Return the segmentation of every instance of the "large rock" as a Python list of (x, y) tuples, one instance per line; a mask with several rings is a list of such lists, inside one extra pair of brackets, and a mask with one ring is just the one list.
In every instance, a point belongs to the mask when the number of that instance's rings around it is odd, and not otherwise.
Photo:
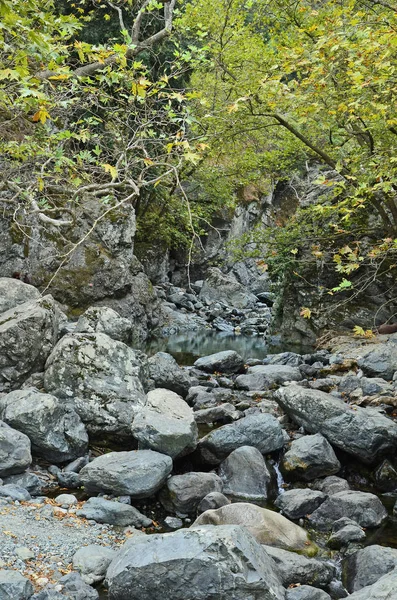
[(211, 373), (219, 372), (222, 373), (238, 373), (242, 371), (244, 367), (244, 359), (236, 352), (231, 350), (227, 350), (199, 358), (195, 361), (194, 366), (204, 371)]
[(59, 327), (62, 315), (51, 296), (41, 298), (20, 304), (0, 315), (0, 391), (17, 388), (34, 372), (42, 371), (46, 361), (59, 336)]
[(308, 481), (316, 478), (334, 474), (338, 472), (341, 466), (336, 456), (332, 447), (323, 435), (318, 434), (301, 437), (293, 441), (289, 449), (285, 454), (282, 460), (281, 467), (285, 476), (291, 479), (295, 479)]
[(78, 516), (101, 523), (105, 523), (117, 526), (133, 526), (138, 528), (143, 527), (148, 527), (152, 524), (152, 520), (139, 512), (136, 508), (121, 502), (107, 500), (101, 497), (91, 497), (84, 504), (77, 512)]
[(370, 586), (368, 586), (350, 595), (348, 600), (395, 600), (397, 597), (396, 593), (397, 587), (397, 567), (394, 570), (380, 578), (377, 582)]
[(64, 462), (72, 460), (84, 454), (88, 446), (88, 436), (84, 426), (79, 416), (70, 405), (49, 394), (44, 394), (33, 388), (11, 392), (0, 399), (0, 417), (11, 426), (29, 437), (33, 452), (51, 462)]
[(304, 586), (299, 586), (287, 590), (286, 595), (286, 600), (331, 600), (331, 597), (324, 591), (320, 589), (311, 586), (303, 585)]
[(266, 390), (286, 382), (289, 381), (300, 381), (302, 378), (299, 368), (286, 365), (276, 365), (257, 365), (249, 368), (247, 374), (238, 376), (236, 380), (237, 387), (246, 390)]
[(274, 416), (267, 414), (255, 414), (244, 418), (234, 423), (223, 426), (211, 432), (201, 439), (198, 446), (202, 457), (205, 461), (211, 464), (218, 464), (230, 454), (234, 450), (242, 446), (252, 446), (258, 449), (263, 455), (281, 449), (288, 439), (286, 432), (282, 429), (280, 423)]
[(102, 581), (105, 577), (107, 569), (112, 561), (116, 557), (117, 553), (115, 550), (94, 544), (90, 544), (79, 549), (73, 556), (73, 568), (79, 572), (83, 580), (86, 584), (91, 585)]
[(161, 600), (168, 598), (175, 600), (204, 600), (226, 598), (233, 600), (284, 600), (285, 593), (275, 571), (273, 561), (249, 533), (243, 528), (232, 526), (201, 528), (182, 530), (172, 533), (138, 537), (127, 543), (110, 566), (107, 573), (110, 600)]
[(136, 499), (150, 497), (161, 487), (172, 469), (172, 459), (168, 456), (149, 450), (140, 450), (128, 452), (111, 452), (98, 457), (80, 471), (80, 479), (88, 493), (111, 493), (115, 495), (128, 495)]
[(161, 501), (167, 510), (190, 514), (195, 512), (201, 500), (210, 493), (215, 492), (222, 492), (223, 485), (221, 480), (215, 473), (196, 472), (184, 473), (186, 474), (172, 476), (167, 481), (165, 486), (160, 495)]
[(327, 586), (333, 578), (335, 569), (334, 566), (329, 563), (315, 559), (307, 558), (296, 553), (273, 547), (265, 546), (266, 550), (276, 563), (280, 574), (283, 585), (287, 587), (294, 584), (309, 585), (323, 588)]
[(45, 389), (63, 400), (73, 399), (75, 408), (90, 433), (95, 436), (113, 435), (131, 438), (130, 426), (137, 408), (141, 407), (147, 402), (142, 384), (139, 378), (141, 371), (141, 364), (135, 352), (124, 343), (114, 340), (102, 333), (68, 335), (62, 338), (56, 346), (47, 361), (45, 375)]
[(18, 571), (6, 570), (0, 570), (0, 596), (1, 600), (28, 600), (33, 594), (33, 587), (30, 581), (21, 575)]
[(292, 551), (299, 551), (311, 554), (316, 551), (316, 547), (311, 543), (305, 530), (287, 519), (278, 513), (247, 503), (235, 503), (223, 506), (215, 510), (209, 510), (201, 514), (194, 523), (193, 526), (209, 525), (228, 525), (232, 524), (244, 526), (252, 533), (259, 543), (277, 547)]
[(222, 301), (231, 306), (238, 308), (247, 308), (255, 305), (258, 299), (252, 294), (231, 275), (225, 275), (218, 268), (214, 267), (207, 270), (207, 277), (200, 291), (199, 296), (202, 299), (214, 302), (218, 301)]
[(343, 581), (346, 588), (350, 594), (373, 584), (377, 581), (384, 575), (392, 571), (397, 567), (397, 549), (376, 545), (368, 546), (345, 558), (342, 564)]
[(174, 358), (170, 354), (163, 352), (159, 352), (149, 358), (148, 363), (149, 375), (157, 388), (163, 388), (168, 389), (184, 397), (186, 396), (190, 387), (194, 384), (194, 380), (190, 377), (188, 373), (179, 366)]
[(331, 530), (335, 521), (343, 517), (347, 517), (355, 521), (362, 527), (378, 527), (387, 517), (387, 512), (378, 497), (373, 494), (359, 491), (348, 490), (334, 494), (321, 504), (320, 507), (309, 516), (309, 522), (316, 528), (323, 531)]
[(0, 421), (0, 477), (21, 473), (27, 469), (32, 462), (31, 451), (31, 446), (29, 438), (24, 434), (10, 427), (2, 421)]
[(131, 430), (134, 438), (138, 440), (140, 448), (147, 448), (167, 454), (173, 458), (186, 454), (194, 450), (197, 444), (198, 431), (193, 412), (186, 402), (177, 394), (169, 390), (159, 388), (148, 393), (146, 406), (141, 409), (134, 419)]
[(36, 288), (17, 279), (5, 277), (0, 277), (0, 314), (12, 309), (21, 304), (32, 301), (37, 300), (41, 298), (41, 294)]
[(397, 426), (393, 421), (370, 408), (352, 407), (331, 395), (320, 391), (307, 389), (293, 384), (284, 388), (280, 388), (276, 393), (277, 400), (281, 406), (296, 423), (312, 433), (322, 433), (330, 443), (367, 463), (372, 463), (378, 460), (383, 454), (394, 451), (397, 446)]
[(305, 516), (313, 512), (326, 500), (326, 496), (322, 492), (308, 489), (291, 489), (279, 495), (275, 502), (275, 504), (286, 517), (296, 520)]
[(272, 491), (272, 479), (271, 474), (265, 460), (260, 451), (253, 447), (249, 446), (243, 446), (233, 451), (221, 464), (218, 471), (224, 485), (223, 493), (235, 501), (252, 502), (252, 503), (264, 506), (267, 502)]
[(132, 326), (131, 321), (120, 316), (117, 312), (110, 308), (105, 306), (101, 307), (94, 306), (87, 309), (79, 318), (76, 326), (75, 333), (103, 333), (114, 339), (126, 343), (130, 343), (132, 336)]

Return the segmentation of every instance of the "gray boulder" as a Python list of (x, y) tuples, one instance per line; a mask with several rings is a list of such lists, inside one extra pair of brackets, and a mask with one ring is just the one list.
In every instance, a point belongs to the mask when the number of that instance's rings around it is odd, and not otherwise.
[(345, 491), (350, 489), (349, 483), (344, 479), (339, 477), (333, 476), (329, 476), (325, 478), (317, 480), (313, 483), (313, 489), (321, 491), (325, 494), (329, 496), (339, 492)]
[(58, 309), (52, 296), (48, 296), (20, 304), (0, 315), (0, 391), (18, 388), (32, 373), (42, 371), (46, 361), (57, 341), (59, 336), (59, 327), (62, 313)]
[(74, 554), (72, 563), (75, 570), (79, 572), (84, 582), (89, 585), (97, 583), (105, 579), (106, 572), (110, 564), (117, 554), (115, 550), (105, 547), (93, 544), (81, 548)]
[(211, 598), (229, 598), (233, 600), (284, 600), (285, 593), (275, 571), (273, 561), (265, 551), (244, 528), (233, 526), (203, 527), (144, 537), (139, 537), (125, 545), (108, 569), (107, 576), (110, 600), (162, 600), (167, 597), (176, 600), (207, 600)]
[(396, 593), (397, 587), (397, 567), (394, 570), (380, 578), (373, 585), (365, 587), (349, 596), (349, 600), (395, 600), (397, 597)]
[(385, 453), (394, 451), (397, 446), (397, 425), (390, 419), (369, 408), (353, 407), (348, 405), (331, 395), (320, 391), (307, 389), (293, 384), (277, 391), (275, 395), (280, 405), (296, 423), (312, 433), (322, 433), (330, 443), (365, 462), (372, 463), (377, 460)]
[(1, 486), (0, 487), (0, 497), (10, 498), (15, 501), (27, 501), (31, 499), (30, 493), (24, 488), (17, 485), (11, 484), (6, 484)]
[(198, 448), (203, 459), (210, 464), (218, 464), (230, 454), (234, 450), (242, 446), (252, 446), (258, 449), (263, 455), (281, 449), (287, 441), (288, 437), (286, 433), (282, 428), (279, 422), (274, 416), (267, 414), (256, 414), (250, 415), (231, 424), (225, 425), (211, 432), (200, 440)]
[(244, 360), (237, 352), (230, 350), (228, 351), (224, 351), (202, 357), (195, 361), (194, 366), (199, 369), (211, 373), (217, 372), (224, 373), (240, 373), (244, 368)]
[(168, 389), (186, 398), (189, 389), (194, 383), (194, 379), (191, 378), (188, 373), (179, 366), (174, 358), (170, 354), (163, 352), (159, 352), (148, 359), (149, 377), (154, 381), (155, 387)]
[(359, 543), (364, 541), (366, 537), (364, 529), (357, 524), (357, 522), (346, 517), (342, 517), (333, 524), (331, 536), (327, 539), (327, 546), (333, 549), (339, 549), (347, 546), (353, 543)]
[(326, 496), (322, 492), (308, 489), (291, 489), (279, 495), (275, 502), (275, 504), (286, 517), (295, 520), (304, 517), (313, 512), (326, 500)]
[(28, 600), (33, 594), (33, 587), (30, 581), (21, 575), (18, 571), (4, 570), (0, 570), (0, 596), (1, 600)]
[(223, 274), (218, 268), (214, 267), (207, 270), (207, 277), (200, 291), (199, 296), (200, 300), (207, 300), (211, 302), (222, 301), (231, 306), (238, 308), (247, 308), (255, 305), (257, 301), (256, 296), (247, 291), (245, 287), (238, 282), (234, 276)]
[(311, 586), (303, 585), (287, 590), (286, 595), (286, 600), (331, 600), (331, 597), (324, 591), (320, 589)]
[(130, 426), (137, 408), (144, 406), (146, 398), (140, 378), (141, 364), (135, 352), (124, 343), (114, 340), (102, 333), (84, 334), (68, 335), (62, 338), (56, 346), (47, 361), (45, 375), (45, 389), (63, 400), (73, 399), (75, 408), (92, 436), (114, 435), (131, 438)]
[(165, 486), (160, 495), (161, 503), (170, 511), (177, 511), (183, 514), (190, 514), (195, 512), (200, 501), (211, 492), (222, 492), (223, 484), (221, 479), (215, 473), (193, 472), (172, 476), (167, 481)]
[(49, 394), (44, 394), (34, 388), (12, 391), (0, 399), (0, 416), (6, 423), (28, 436), (31, 442), (32, 450), (35, 454), (55, 463), (69, 461), (84, 454), (88, 446), (88, 437), (85, 427), (75, 410), (68, 404)]
[(111, 452), (98, 457), (80, 471), (80, 479), (88, 493), (110, 493), (116, 495), (128, 495), (136, 499), (150, 497), (161, 487), (172, 469), (173, 464), (171, 457), (149, 450), (140, 450), (128, 452)]
[(392, 571), (397, 567), (397, 549), (376, 545), (372, 545), (357, 551), (344, 559), (342, 565), (343, 581), (346, 588), (350, 594), (373, 584), (377, 581), (384, 575)]
[(37, 475), (31, 472), (26, 472), (20, 474), (8, 476), (3, 478), (3, 483), (16, 485), (25, 489), (33, 496), (38, 496), (42, 494), (42, 491), (45, 486), (45, 482), (40, 479)]
[(128, 344), (131, 340), (132, 336), (132, 325), (130, 320), (122, 317), (114, 310), (106, 306), (100, 307), (95, 306), (87, 309), (79, 318), (75, 329), (75, 333), (103, 333), (114, 339)]
[(269, 546), (265, 546), (266, 551), (273, 559), (277, 565), (283, 585), (287, 587), (293, 584), (309, 585), (322, 588), (327, 586), (333, 578), (335, 569), (332, 564), (322, 561), (305, 557), (294, 552), (290, 552), (282, 549)]
[(152, 520), (148, 518), (133, 507), (127, 504), (120, 502), (107, 500), (101, 497), (92, 497), (86, 501), (82, 507), (77, 512), (78, 516), (101, 523), (105, 523), (117, 526), (133, 526), (138, 528), (143, 527), (148, 527), (152, 525)]
[(71, 572), (60, 578), (58, 582), (62, 587), (62, 592), (67, 600), (97, 600), (99, 596), (97, 591), (85, 583), (80, 574), (75, 572)]
[(289, 450), (286, 452), (282, 460), (281, 466), (284, 476), (289, 478), (308, 481), (323, 476), (332, 475), (340, 470), (341, 465), (332, 447), (324, 436), (320, 434), (315, 434), (301, 437), (291, 443)]
[(312, 554), (317, 550), (316, 546), (310, 542), (307, 532), (302, 528), (287, 519), (283, 516), (276, 512), (247, 503), (233, 503), (214, 510), (209, 510), (201, 514), (193, 524), (193, 527), (204, 525), (229, 525), (231, 524), (245, 526), (254, 536), (259, 543), (277, 547), (292, 551), (299, 551), (303, 553)]
[(266, 390), (289, 381), (300, 381), (302, 378), (299, 368), (286, 365), (277, 365), (259, 365), (248, 368), (247, 374), (238, 376), (236, 380), (236, 386), (245, 390)]
[(197, 425), (195, 421), (193, 411), (179, 395), (172, 391), (162, 388), (148, 392), (146, 406), (140, 409), (133, 422), (131, 429), (133, 437), (138, 440), (140, 448), (147, 448), (167, 454), (173, 458), (192, 452), (196, 448), (198, 434)]
[(21, 473), (29, 467), (32, 461), (31, 452), (31, 446), (29, 438), (24, 434), (12, 428), (2, 421), (0, 421), (0, 477)]
[(225, 403), (221, 405), (199, 410), (195, 410), (194, 415), (195, 422), (199, 424), (206, 423), (217, 423), (226, 424), (238, 420), (241, 416), (241, 412), (237, 411), (234, 406), (230, 403)]
[(218, 473), (223, 482), (223, 492), (234, 501), (245, 501), (264, 506), (267, 502), (272, 491), (272, 476), (264, 458), (258, 449), (250, 446), (243, 446), (233, 451), (220, 465)]
[(205, 496), (200, 502), (197, 508), (197, 514), (199, 515), (208, 510), (211, 510), (219, 508), (228, 504), (230, 504), (230, 500), (222, 493), (218, 492), (211, 492)]
[(397, 347), (395, 343), (391, 342), (379, 343), (370, 344), (358, 349), (353, 353), (360, 368), (363, 370), (364, 374), (370, 377), (378, 377), (387, 380), (391, 380), (395, 371), (397, 370)]
[(17, 279), (5, 277), (0, 277), (0, 315), (5, 312), (27, 302), (37, 300), (42, 297), (40, 293), (36, 288)]
[(347, 517), (354, 520), (362, 527), (378, 527), (387, 517), (387, 512), (378, 497), (373, 494), (359, 491), (350, 490), (337, 493), (329, 497), (321, 504), (319, 508), (310, 515), (309, 520), (310, 524), (321, 531), (331, 530), (334, 522), (342, 517)]

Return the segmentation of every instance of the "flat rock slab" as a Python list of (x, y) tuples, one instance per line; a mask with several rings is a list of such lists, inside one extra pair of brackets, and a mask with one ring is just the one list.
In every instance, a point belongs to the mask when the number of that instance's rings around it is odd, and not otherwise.
[(244, 368), (244, 360), (236, 351), (223, 351), (214, 354), (202, 357), (195, 361), (194, 366), (199, 369), (203, 370), (210, 373), (218, 372), (223, 373), (240, 373)]

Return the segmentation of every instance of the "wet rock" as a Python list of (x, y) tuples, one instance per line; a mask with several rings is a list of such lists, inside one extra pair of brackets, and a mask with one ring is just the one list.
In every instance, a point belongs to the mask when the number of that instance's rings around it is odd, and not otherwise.
[(301, 437), (291, 443), (289, 450), (284, 455), (281, 465), (284, 476), (289, 478), (308, 481), (322, 476), (331, 475), (339, 471), (341, 466), (331, 446), (324, 436), (320, 434), (315, 434)]
[(162, 504), (170, 511), (176, 511), (182, 514), (190, 514), (195, 512), (200, 501), (211, 492), (222, 492), (223, 484), (221, 479), (215, 473), (193, 472), (172, 476), (167, 480), (165, 488), (161, 492), (160, 497)]
[(322, 492), (308, 489), (291, 489), (279, 495), (275, 502), (275, 504), (286, 517), (295, 520), (306, 516), (312, 513), (326, 500), (326, 496)]
[(214, 510), (209, 510), (201, 514), (193, 524), (193, 526), (210, 525), (228, 525), (232, 524), (244, 526), (252, 533), (259, 543), (277, 547), (293, 551), (303, 551), (303, 553), (313, 553), (316, 549), (315, 545), (311, 543), (305, 530), (287, 519), (278, 513), (247, 503), (233, 503)]
[(224, 484), (223, 493), (234, 501), (250, 502), (256, 504), (264, 506), (268, 500), (272, 490), (272, 479), (270, 471), (263, 456), (256, 448), (249, 446), (243, 446), (233, 451), (220, 465), (218, 472)]
[(202, 357), (195, 361), (194, 366), (197, 368), (210, 373), (220, 372), (221, 373), (240, 373), (244, 368), (244, 359), (236, 352), (230, 350), (216, 353), (211, 355)]
[(66, 462), (84, 454), (87, 450), (88, 444), (88, 436), (85, 428), (79, 416), (71, 406), (52, 395), (41, 393), (35, 387), (11, 392), (0, 399), (0, 416), (6, 423), (28, 436), (31, 442), (32, 451), (37, 455), (54, 462)]
[(339, 492), (345, 491), (350, 489), (349, 483), (345, 479), (338, 477), (334, 476), (330, 476), (323, 479), (318, 480), (313, 483), (313, 489), (321, 491), (325, 494), (329, 496)]
[(58, 309), (52, 296), (46, 296), (14, 307), (0, 315), (0, 390), (8, 390), (18, 388), (32, 373), (42, 371), (46, 361), (58, 339), (62, 312)]
[(379, 466), (376, 470), (374, 476), (376, 484), (377, 489), (386, 492), (392, 491), (397, 489), (397, 472), (396, 470), (389, 460), (385, 459)]
[(221, 492), (211, 492), (205, 496), (200, 502), (197, 508), (197, 513), (198, 515), (208, 510), (211, 510), (219, 508), (228, 504), (230, 504), (230, 500)]
[(286, 365), (271, 364), (269, 365), (261, 365), (250, 367), (245, 375), (241, 375), (237, 377), (236, 382), (237, 387), (246, 390), (268, 390), (276, 385), (280, 385), (288, 381), (300, 381), (302, 377), (298, 368)]
[(131, 427), (132, 436), (139, 441), (139, 448), (147, 448), (167, 454), (173, 458), (192, 452), (197, 444), (198, 432), (192, 409), (187, 404), (177, 393), (162, 388), (148, 392), (146, 406), (140, 409), (135, 418)]
[(315, 512), (310, 515), (309, 521), (312, 526), (322, 531), (331, 530), (334, 522), (342, 517), (347, 517), (356, 521), (362, 527), (378, 527), (387, 517), (387, 512), (378, 497), (373, 494), (364, 492), (350, 490), (337, 493), (329, 497)]
[(397, 549), (376, 545), (368, 546), (345, 558), (342, 564), (343, 580), (345, 586), (349, 593), (355, 592), (373, 584), (379, 580), (384, 575), (392, 571), (397, 567)]
[(307, 389), (293, 384), (277, 391), (275, 395), (280, 405), (296, 423), (312, 433), (322, 433), (330, 443), (365, 462), (372, 463), (387, 452), (393, 452), (397, 445), (397, 426), (394, 422), (373, 409), (349, 406), (342, 401), (329, 394), (319, 391)]
[(126, 345), (102, 333), (94, 334), (79, 334), (63, 337), (55, 347), (46, 364), (45, 383), (46, 390), (63, 400), (73, 399), (74, 406), (90, 434), (102, 436), (112, 434), (119, 436), (130, 437), (130, 425), (137, 408), (144, 406), (146, 398), (140, 378), (141, 364), (136, 353)]
[(105, 578), (106, 572), (110, 564), (117, 554), (116, 550), (97, 545), (91, 544), (81, 548), (73, 555), (73, 568), (80, 573), (83, 580), (86, 584), (91, 585), (100, 582)]
[(31, 446), (29, 438), (22, 433), (12, 428), (2, 421), (0, 421), (0, 477), (21, 473), (27, 469), (30, 465), (32, 460), (31, 453)]
[(285, 444), (288, 437), (281, 427), (280, 423), (274, 416), (267, 414), (257, 414), (243, 418), (234, 423), (223, 426), (211, 432), (200, 440), (198, 448), (203, 459), (210, 464), (218, 464), (230, 454), (234, 450), (242, 446), (252, 446), (258, 449), (263, 455), (281, 449)]
[(203, 600), (210, 597), (217, 598), (223, 597), (235, 600), (259, 599), (264, 600), (284, 600), (285, 593), (274, 569), (274, 564), (266, 552), (244, 528), (233, 526), (205, 527), (193, 529), (184, 529), (168, 534), (139, 537), (125, 545), (108, 569), (107, 576), (110, 600), (162, 600), (167, 597), (176, 600)]
[(394, 570), (380, 578), (373, 585), (365, 587), (349, 596), (349, 600), (392, 600), (396, 597), (397, 581), (397, 567)]
[(163, 352), (159, 352), (148, 359), (149, 376), (154, 381), (155, 387), (168, 389), (184, 397), (186, 397), (190, 387), (192, 387), (194, 380), (190, 377), (188, 373), (179, 366), (174, 358), (170, 354)]
[(98, 307), (94, 306), (87, 309), (79, 318), (75, 329), (75, 333), (103, 333), (107, 335), (111, 338), (128, 344), (131, 340), (132, 336), (132, 325), (130, 320), (122, 317), (115, 311), (108, 307)]
[(320, 560), (307, 558), (296, 553), (273, 547), (265, 546), (266, 550), (276, 563), (280, 574), (283, 585), (287, 587), (293, 584), (309, 585), (322, 588), (327, 586), (333, 578), (335, 569), (331, 564)]
[(287, 590), (286, 595), (286, 600), (331, 600), (331, 597), (324, 591), (320, 589), (311, 586), (303, 585)]
[(115, 495), (128, 495), (136, 499), (149, 497), (160, 489), (172, 469), (172, 459), (168, 456), (149, 450), (140, 450), (128, 452), (111, 452), (98, 457), (80, 471), (80, 479), (88, 493), (111, 493)]
[(130, 525), (138, 528), (143, 527), (148, 527), (152, 525), (152, 520), (148, 518), (133, 507), (127, 504), (115, 501), (107, 500), (101, 497), (92, 497), (86, 501), (82, 508), (77, 511), (78, 516), (101, 523), (106, 523), (112, 525), (124, 527)]
[(30, 581), (21, 575), (18, 571), (4, 570), (0, 570), (0, 598), (7, 600), (28, 600), (33, 594), (33, 587)]

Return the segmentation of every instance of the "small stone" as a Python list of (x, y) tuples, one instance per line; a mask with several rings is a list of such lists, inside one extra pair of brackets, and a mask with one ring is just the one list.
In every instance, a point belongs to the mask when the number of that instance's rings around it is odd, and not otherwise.
[(25, 561), (33, 559), (35, 557), (35, 553), (30, 550), (29, 548), (20, 546), (16, 548), (15, 552), (19, 559)]
[(60, 504), (62, 508), (67, 508), (73, 506), (77, 504), (77, 499), (74, 495), (70, 494), (59, 494), (55, 499), (56, 504)]
[(183, 525), (183, 521), (179, 518), (169, 516), (165, 518), (164, 522), (167, 526), (170, 529), (175, 530), (179, 529), (184, 526)]

